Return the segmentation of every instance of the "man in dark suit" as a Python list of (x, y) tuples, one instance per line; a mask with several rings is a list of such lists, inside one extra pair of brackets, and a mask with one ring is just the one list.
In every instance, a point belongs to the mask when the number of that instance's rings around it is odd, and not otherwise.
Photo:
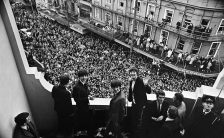
[(81, 130), (81, 131), (84, 136), (87, 130), (88, 135), (92, 135), (91, 127), (91, 117), (92, 117), (91, 113), (89, 109), (89, 96), (90, 92), (87, 85), (88, 77), (88, 72), (85, 70), (81, 70), (79, 71), (78, 72), (78, 77), (79, 79), (73, 88), (73, 92), (72, 95), (76, 103), (77, 110), (78, 124), (78, 129)]
[(190, 116), (189, 124), (186, 131), (186, 137), (193, 138), (215, 138), (215, 133), (214, 135), (215, 129), (215, 125), (214, 123), (216, 118), (216, 114), (212, 111), (213, 107), (214, 109), (215, 97), (207, 95), (204, 95), (202, 98), (202, 106), (196, 107), (193, 112), (192, 115), (193, 116)]
[(147, 85), (145, 85), (142, 79), (138, 75), (138, 69), (134, 67), (132, 67), (129, 71), (129, 72), (131, 79), (129, 87), (129, 91), (128, 100), (130, 102), (132, 102), (131, 115), (131, 133), (132, 137), (138, 137), (139, 135), (140, 128), (142, 116), (144, 106), (146, 105), (147, 100), (146, 93), (151, 93), (151, 88)]
[(54, 110), (56, 111), (58, 119), (58, 133), (64, 135), (70, 135), (72, 134), (73, 126), (73, 117), (74, 113), (71, 100), (71, 94), (66, 88), (66, 86), (69, 82), (69, 76), (67, 75), (63, 75), (61, 76), (60, 77), (60, 83), (58, 86), (54, 86), (52, 90), (52, 96), (54, 100)]
[(109, 115), (109, 119), (107, 123), (106, 134), (107, 134), (111, 131), (113, 134), (115, 138), (122, 138), (121, 132), (123, 120), (125, 115), (125, 96), (124, 92), (121, 91), (121, 82), (118, 80), (113, 80), (111, 83), (111, 88), (112, 88), (114, 93), (114, 97), (111, 99), (110, 104)]
[(158, 134), (158, 138), (180, 138), (182, 137), (180, 133), (180, 132), (182, 129), (178, 115), (178, 109), (174, 106), (170, 106), (168, 109), (167, 113), (167, 117)]
[(167, 116), (167, 112), (169, 105), (169, 103), (163, 99), (165, 99), (165, 92), (161, 91), (160, 91), (156, 93), (157, 100), (153, 101), (149, 104), (146, 107), (144, 111), (144, 122), (143, 126), (144, 130), (144, 137), (148, 137), (148, 136), (152, 137), (156, 137), (158, 133), (158, 132), (162, 126)]
[(13, 136), (13, 138), (41, 138), (38, 135), (38, 133), (35, 126), (34, 125), (30, 120), (30, 117), (28, 112), (24, 112), (19, 114), (14, 118), (16, 124)]

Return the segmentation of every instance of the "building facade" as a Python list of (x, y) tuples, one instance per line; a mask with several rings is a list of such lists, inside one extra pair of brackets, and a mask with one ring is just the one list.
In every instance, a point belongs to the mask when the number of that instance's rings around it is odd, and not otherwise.
[[(156, 43), (160, 44), (162, 42), (168, 45), (168, 47), (173, 49), (177, 52), (187, 52), (193, 54), (197, 54), (204, 57), (214, 57), (218, 59), (224, 60), (224, 1), (216, 0), (170, 0), (102, 0), (92, 0), (92, 15), (91, 17), (94, 21), (103, 25), (109, 24), (116, 28), (118, 26), (123, 31), (127, 32), (132, 33), (134, 19), (136, 19), (136, 30), (135, 35), (140, 36), (144, 34), (146, 30), (149, 32), (151, 39), (154, 39)], [(133, 15), (136, 9), (136, 17)]]

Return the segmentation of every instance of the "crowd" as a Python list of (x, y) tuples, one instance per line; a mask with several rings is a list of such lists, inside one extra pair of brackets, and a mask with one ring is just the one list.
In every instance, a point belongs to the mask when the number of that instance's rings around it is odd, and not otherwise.
[(132, 38), (129, 32), (123, 32), (120, 30), (115, 33), (115, 37), (120, 40), (130, 45), (134, 44), (136, 47), (155, 56), (167, 62), (169, 62), (175, 65), (180, 66), (183, 68), (194, 70), (198, 72), (209, 73), (217, 71), (216, 68), (218, 63), (216, 59), (211, 56), (204, 57), (197, 54), (198, 51), (192, 51), (192, 53), (184, 52), (177, 51), (168, 47), (167, 42), (167, 38), (163, 36), (163, 40), (158, 44), (152, 38), (150, 35), (150, 31), (152, 31), (148, 28), (146, 28), (144, 34), (140, 36), (136, 36), (136, 38), (132, 43)]
[[(26, 28), (32, 34), (20, 33), (24, 48), (27, 52), (28, 59), (37, 59), (44, 67), (45, 77), (50, 83), (54, 85), (58, 83), (57, 77), (64, 73), (69, 73), (74, 83), (77, 79), (77, 70), (82, 69), (86, 69), (90, 73), (89, 84), (91, 95), (94, 97), (111, 97), (110, 81), (117, 78), (123, 81), (123, 88), (127, 92), (128, 80), (128, 70), (131, 66), (135, 66), (139, 68), (139, 75), (144, 78), (149, 78), (149, 84), (152, 88), (152, 91), (155, 92), (160, 89), (179, 92), (184, 90), (194, 92), (196, 88), (202, 85), (207, 85), (212, 86), (215, 80), (188, 75), (187, 76), (162, 66), (158, 74), (152, 67), (152, 61), (151, 59), (134, 52), (131, 57), (128, 49), (114, 42), (105, 39), (95, 34), (93, 35), (90, 33), (83, 35), (77, 33), (65, 26), (61, 25), (55, 21), (47, 18), (37, 13), (32, 13), (29, 11), (22, 8), (13, 8), (15, 19), (17, 23), (18, 29)], [(69, 88), (72, 89), (72, 83)]]

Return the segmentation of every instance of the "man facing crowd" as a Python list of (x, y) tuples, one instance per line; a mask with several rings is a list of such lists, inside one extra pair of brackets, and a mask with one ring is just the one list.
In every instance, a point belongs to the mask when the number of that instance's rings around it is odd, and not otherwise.
[(77, 82), (73, 88), (73, 92), (72, 95), (76, 103), (77, 109), (77, 111), (78, 129), (82, 131), (81, 133), (85, 135), (87, 130), (88, 135), (92, 135), (91, 126), (91, 113), (89, 109), (89, 99), (90, 91), (89, 91), (87, 83), (88, 79), (88, 72), (85, 70), (82, 70), (78, 71), (78, 78), (79, 78)]
[(214, 109), (215, 97), (207, 95), (204, 95), (202, 98), (202, 106), (199, 106), (194, 109), (194, 111), (190, 117), (188, 128), (186, 131), (186, 137), (189, 138), (214, 138), (216, 137), (214, 131), (215, 133), (215, 125), (214, 123), (216, 118), (216, 114), (212, 111), (213, 107)]
[(66, 88), (66, 86), (69, 82), (69, 76), (67, 75), (63, 75), (61, 76), (60, 77), (60, 83), (58, 86), (54, 86), (52, 90), (52, 96), (54, 100), (54, 110), (56, 111), (58, 119), (58, 133), (64, 136), (71, 135), (72, 135), (73, 127), (73, 117), (74, 113), (71, 100), (71, 94)]
[(122, 138), (122, 134), (121, 133), (123, 125), (122, 127), (122, 125), (125, 114), (125, 95), (123, 91), (121, 91), (121, 81), (117, 80), (113, 80), (111, 83), (111, 88), (112, 88), (114, 93), (114, 97), (111, 99), (110, 104), (109, 115), (109, 119), (107, 125), (107, 126), (106, 132), (107, 136), (110, 130), (113, 134), (114, 138)]
[(132, 67), (129, 71), (129, 73), (131, 78), (129, 88), (128, 102), (132, 102), (131, 117), (131, 133), (132, 137), (138, 137), (139, 133), (139, 132), (143, 111), (144, 106), (146, 105), (147, 99), (146, 93), (151, 93), (151, 88), (147, 85), (145, 85), (142, 79), (138, 75), (138, 70), (136, 67)]

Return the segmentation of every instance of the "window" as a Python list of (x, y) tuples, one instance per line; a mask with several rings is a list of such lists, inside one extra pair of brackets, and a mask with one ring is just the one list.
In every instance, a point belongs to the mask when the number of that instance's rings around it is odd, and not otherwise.
[(74, 13), (75, 9), (74, 3), (71, 3), (71, 9)]
[(221, 43), (222, 42), (213, 42), (211, 46), (207, 56), (211, 56), (215, 57), (216, 54), (219, 47)]
[(146, 33), (150, 35), (151, 37), (151, 34), (152, 26), (147, 24), (145, 24), (144, 32), (146, 35)]
[(216, 34), (224, 34), (224, 19), (222, 19), (219, 26)]
[[(135, 28), (134, 29), (134, 34), (136, 35), (138, 34), (136, 34), (138, 29), (139, 21), (136, 21), (135, 27), (134, 24), (134, 20), (132, 20), (132, 27), (133, 25), (132, 29)], [(131, 33), (132, 31), (131, 29)]]
[(162, 30), (161, 33), (159, 42), (162, 43), (167, 44), (169, 33), (168, 31)]
[(202, 19), (201, 24), (203, 27), (207, 28), (209, 24), (209, 20), (207, 19)]
[(66, 9), (68, 8), (67, 1), (64, 1), (64, 4), (63, 9), (67, 10)]
[[(137, 3), (136, 8), (136, 12), (140, 12), (140, 10), (141, 2), (137, 1)], [(136, 1), (134, 0), (133, 1), (133, 12), (134, 14), (135, 7), (135, 3)]]
[(164, 19), (168, 20), (166, 21), (170, 23), (172, 20), (173, 15), (174, 11), (170, 9), (166, 9), (165, 12)]
[(123, 27), (123, 17), (119, 16), (118, 16), (117, 20), (118, 26)]
[(146, 17), (150, 20), (152, 20), (154, 17), (155, 9), (155, 5), (149, 4), (148, 4), (146, 12)]
[(189, 19), (185, 19), (183, 26), (185, 28), (186, 28), (191, 24), (191, 20)]
[(202, 43), (200, 42), (194, 42), (193, 46), (192, 47), (191, 54), (198, 54), (201, 48)]
[(99, 19), (99, 9), (97, 8), (95, 8), (95, 17)]
[(185, 42), (186, 41), (182, 39), (184, 38), (180, 38), (179, 41), (178, 46), (177, 44), (177, 49), (182, 51), (184, 47)]
[(119, 7), (123, 8), (124, 7), (124, 3), (123, 0), (119, 0)]
[(111, 13), (107, 12), (106, 11), (105, 18), (106, 23), (107, 22), (111, 20)]
[(111, 0), (107, 0), (105, 1), (109, 4), (111, 4)]
[(136, 11), (139, 12), (140, 12), (140, 8), (141, 2), (137, 2), (137, 4)]

